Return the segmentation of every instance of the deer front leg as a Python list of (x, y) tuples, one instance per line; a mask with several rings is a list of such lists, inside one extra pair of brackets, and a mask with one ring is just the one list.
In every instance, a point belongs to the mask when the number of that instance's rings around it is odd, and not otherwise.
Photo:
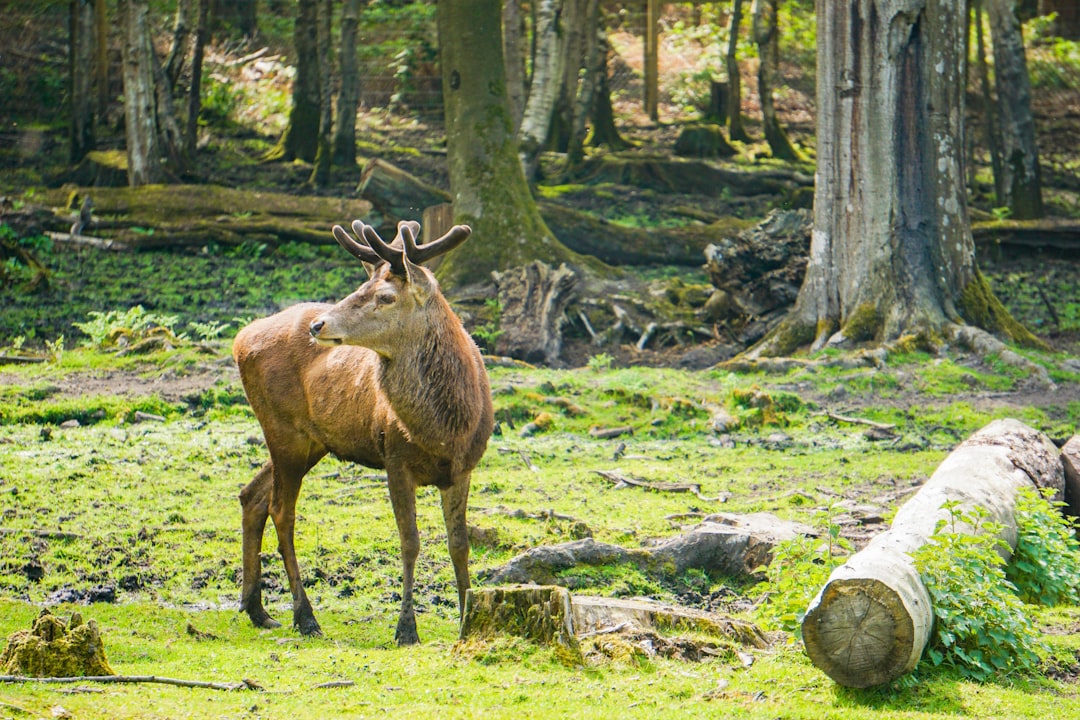
[(398, 646), (416, 644), (420, 642), (416, 626), (413, 598), (414, 572), (415, 564), (419, 551), (419, 535), (416, 524), (415, 503), (415, 488), (408, 482), (396, 474), (390, 474), (389, 490), (391, 501), (399, 534), (402, 564), (402, 602), (395, 637)]
[(293, 626), (306, 636), (316, 636), (322, 634), (321, 628), (316, 620), (309, 600), (304, 589), (294, 545), (295, 508), (303, 476), (312, 463), (305, 467), (283, 468), (281, 462), (275, 463), (273, 490), (269, 506), (269, 512), (274, 522), (279, 542), (279, 550), (288, 580), (293, 601)]
[(247, 613), (255, 627), (272, 628), (280, 627), (280, 623), (272, 619), (262, 606), (261, 591), (261, 552), (263, 535), (268, 514), (269, 497), (272, 485), (272, 464), (267, 463), (241, 492), (243, 542), (243, 577), (241, 599), (241, 610)]
[(459, 602), (459, 620), (464, 610), (465, 595), (470, 586), (468, 563), (470, 550), (466, 519), (466, 512), (470, 483), (470, 475), (454, 479), (449, 487), (441, 488), (442, 507), (447, 534), (447, 545), (454, 569)]

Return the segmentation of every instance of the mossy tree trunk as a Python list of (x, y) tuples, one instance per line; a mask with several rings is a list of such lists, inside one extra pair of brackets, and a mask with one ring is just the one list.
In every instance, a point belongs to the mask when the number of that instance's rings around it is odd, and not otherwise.
[(1040, 170), (1031, 103), (1031, 87), (1026, 61), (1021, 25), (1015, 14), (1016, 0), (984, 0), (991, 28), (992, 37), (1000, 137), (1002, 178), (1000, 186), (1004, 194), (997, 202), (1002, 205), (1009, 207), (1015, 219), (1030, 219), (1042, 217), (1043, 211)]
[(523, 116), (527, 92), (525, 45), (524, 38), (526, 34), (524, 19), (521, 6), (521, 0), (505, 0), (502, 11), (504, 59), (507, 82), (507, 93), (514, 133), (519, 131)]
[(476, 238), (465, 251), (447, 255), (438, 270), (441, 279), (450, 284), (489, 280), (491, 272), (525, 264), (538, 259), (556, 265), (561, 262), (581, 263), (581, 259), (560, 243), (544, 224), (530, 191), (518, 155), (506, 93), (501, 34), (501, 0), (443, 0), (438, 4), (437, 15), (441, 56), (448, 165), (455, 222), (472, 225)]
[(984, 0), (972, 0), (974, 15), (974, 23), (976, 47), (975, 65), (980, 88), (980, 102), (995, 189), (995, 198), (999, 205), (1005, 194), (1001, 184), (1003, 180), (1000, 140), (988, 65), (986, 58), (985, 38), (982, 7)]
[(754, 39), (759, 51), (758, 83), (759, 95), (762, 113), (764, 135), (770, 147), (773, 157), (785, 160), (798, 160), (802, 158), (792, 145), (778, 119), (775, 108), (773, 92), (779, 73), (779, 42), (778, 13), (777, 0), (755, 0), (752, 9), (752, 26)]
[(365, 3), (361, 0), (345, 0), (340, 25), (340, 55), (339, 64), (341, 88), (338, 95), (336, 124), (334, 129), (333, 150), (333, 163), (340, 167), (352, 168), (356, 163), (356, 117), (359, 100), (359, 74), (357, 56), (357, 38), (360, 10)]
[(188, 100), (184, 141), (184, 154), (189, 160), (195, 157), (198, 135), (198, 120), (201, 110), (201, 82), (204, 51), (208, 37), (208, 20), (209, 0), (197, 0), (197, 14), (194, 43), (192, 53), (192, 77), (188, 95)]
[(600, 58), (601, 44), (599, 37), (599, 0), (588, 0), (584, 23), (586, 28), (584, 58), (584, 74), (575, 99), (571, 126), (567, 146), (567, 163), (570, 168), (578, 167), (584, 161), (584, 145), (588, 129), (587, 124), (591, 109), (594, 105), (597, 89), (599, 85), (599, 73), (606, 70)]
[(932, 338), (964, 321), (1019, 341), (1039, 342), (1008, 315), (977, 270), (967, 209), (962, 158), (964, 0), (844, 0), (818, 4), (817, 176), (810, 258), (804, 282), (793, 310), (779, 326), (748, 353), (752, 356), (786, 354), (805, 344), (819, 349), (831, 340), (888, 342), (908, 333)]
[(743, 11), (743, 0), (733, 0), (728, 32), (729, 36), (726, 54), (726, 69), (728, 77), (728, 131), (730, 139), (745, 142), (750, 140), (742, 122), (741, 105), (742, 98), (741, 91), (741, 78), (737, 55), (738, 39)]
[(275, 148), (268, 153), (266, 160), (291, 160), (300, 159), (306, 162), (314, 162), (318, 150), (321, 107), (321, 87), (317, 44), (318, 30), (318, 0), (299, 0), (294, 35), (294, 44), (296, 52), (296, 72), (293, 83), (292, 96), (292, 105), (286, 130)]

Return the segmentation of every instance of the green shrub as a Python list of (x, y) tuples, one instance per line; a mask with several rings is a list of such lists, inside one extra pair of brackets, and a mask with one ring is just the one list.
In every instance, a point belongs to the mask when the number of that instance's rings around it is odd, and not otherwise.
[(1064, 503), (1050, 501), (1053, 491), (1045, 491), (1042, 496), (1032, 489), (1023, 489), (1019, 495), (1016, 510), (1018, 541), (1010, 562), (1006, 569), (1006, 576), (1016, 587), (1020, 597), (1026, 602), (1049, 606), (1080, 603), (1080, 545), (1075, 536), (1073, 525), (1060, 511)]

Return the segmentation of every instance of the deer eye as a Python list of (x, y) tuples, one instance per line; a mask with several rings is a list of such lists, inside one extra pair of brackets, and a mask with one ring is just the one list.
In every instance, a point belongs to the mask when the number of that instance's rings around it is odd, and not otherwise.
[(377, 306), (383, 306), (393, 304), (397, 298), (395, 294), (389, 293), (380, 293), (375, 295), (375, 301)]

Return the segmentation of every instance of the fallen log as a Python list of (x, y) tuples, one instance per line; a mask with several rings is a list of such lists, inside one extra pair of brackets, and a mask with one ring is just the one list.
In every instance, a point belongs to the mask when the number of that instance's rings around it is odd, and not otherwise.
[(807, 653), (813, 663), (842, 686), (863, 688), (886, 683), (914, 669), (927, 643), (934, 617), (930, 598), (916, 570), (910, 553), (927, 543), (939, 523), (950, 515), (945, 503), (960, 502), (960, 510), (985, 509), (989, 514), (988, 521), (1002, 526), (1001, 536), (1011, 550), (1016, 544), (1015, 506), (1018, 491), (1024, 488), (1054, 488), (1060, 499), (1065, 481), (1058, 450), (1046, 436), (1014, 419), (993, 421), (960, 445), (944, 460), (924, 486), (898, 512), (890, 529), (876, 536), (868, 546), (835, 570), (809, 607), (801, 627)]
[(1067, 514), (1076, 517), (1080, 517), (1080, 435), (1075, 435), (1061, 447), (1061, 454), (1065, 478), (1065, 501)]

